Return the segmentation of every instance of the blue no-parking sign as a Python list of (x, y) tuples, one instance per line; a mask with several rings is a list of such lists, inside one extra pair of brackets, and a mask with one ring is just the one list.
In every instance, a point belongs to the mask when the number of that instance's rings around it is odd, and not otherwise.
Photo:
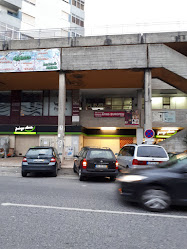
[(144, 134), (145, 134), (146, 139), (147, 138), (151, 138), (154, 137), (154, 130), (150, 129), (147, 129)]

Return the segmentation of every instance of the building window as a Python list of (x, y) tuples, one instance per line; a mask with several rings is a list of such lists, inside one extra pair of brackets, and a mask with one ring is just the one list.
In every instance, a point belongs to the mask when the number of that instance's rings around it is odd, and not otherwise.
[(75, 15), (72, 15), (72, 23), (74, 23), (82, 27), (84, 27), (84, 20), (79, 17)]
[(132, 110), (132, 98), (125, 98), (113, 97), (109, 97), (107, 98), (100, 98), (90, 99), (86, 99), (86, 109), (89, 110), (109, 110)]
[(10, 110), (11, 96), (11, 92), (9, 91), (4, 91), (0, 92), (0, 116), (10, 116)]
[(35, 17), (29, 15), (24, 13), (22, 13), (22, 22), (29, 24), (33, 26), (35, 25)]
[(43, 96), (43, 92), (41, 91), (22, 91), (21, 98), (21, 116), (42, 116), (42, 110)]
[(84, 10), (84, 1), (78, 0), (72, 0), (72, 5), (73, 5), (82, 10)]
[(13, 12), (8, 10), (7, 13), (8, 15), (18, 18), (18, 12)]
[(152, 99), (152, 109), (162, 109), (163, 107), (163, 98), (161, 97), (152, 97), (151, 101)]
[(170, 109), (170, 97), (163, 97), (163, 109)]
[(187, 109), (187, 97), (170, 97), (170, 109)]

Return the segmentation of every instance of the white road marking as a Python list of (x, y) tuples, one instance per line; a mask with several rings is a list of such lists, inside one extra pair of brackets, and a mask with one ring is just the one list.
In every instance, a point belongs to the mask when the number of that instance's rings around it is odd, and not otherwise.
[(129, 212), (116, 211), (104, 210), (84, 209), (76, 208), (61, 207), (53, 206), (51, 206), (35, 205), (25, 204), (7, 203), (1, 203), (2, 206), (11, 206), (20, 207), (35, 208), (52, 209), (70, 211), (88, 212), (99, 213), (114, 214), (131, 215), (142, 216), (159, 217), (167, 218), (182, 219), (187, 219), (187, 216), (172, 215), (153, 213), (147, 213)]

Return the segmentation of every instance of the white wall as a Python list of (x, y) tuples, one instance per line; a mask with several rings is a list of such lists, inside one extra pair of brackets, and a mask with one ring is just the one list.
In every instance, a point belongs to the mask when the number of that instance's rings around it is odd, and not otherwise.
[(62, 18), (62, 10), (70, 14), (70, 4), (67, 3), (61, 0), (57, 0), (49, 1), (41, 0), (36, 2), (36, 29), (40, 29), (57, 28), (62, 28), (69, 27), (70, 25), (70, 23)]

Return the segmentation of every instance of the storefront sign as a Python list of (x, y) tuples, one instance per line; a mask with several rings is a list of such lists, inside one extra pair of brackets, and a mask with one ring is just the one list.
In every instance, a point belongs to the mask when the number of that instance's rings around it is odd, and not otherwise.
[(125, 112), (94, 112), (94, 117), (98, 118), (107, 117), (125, 117)]
[(43, 50), (21, 51), (7, 52), (9, 53), (1, 52), (0, 55), (0, 72), (17, 72), (38, 71), (53, 71), (60, 70), (60, 50), (58, 49), (45, 49)]
[(30, 126), (26, 125), (28, 126), (23, 126), (15, 127), (15, 131), (14, 134), (36, 134), (35, 126)]
[(177, 132), (177, 130), (172, 130), (172, 127), (171, 130), (158, 130), (157, 133), (156, 138), (168, 138), (176, 134)]
[(136, 111), (128, 111), (110, 112), (98, 111), (94, 112), (94, 117), (97, 118), (109, 117), (109, 118), (113, 117), (111, 118), (116, 118), (120, 117), (125, 118), (125, 125), (139, 125), (140, 119), (138, 110), (134, 110)]

